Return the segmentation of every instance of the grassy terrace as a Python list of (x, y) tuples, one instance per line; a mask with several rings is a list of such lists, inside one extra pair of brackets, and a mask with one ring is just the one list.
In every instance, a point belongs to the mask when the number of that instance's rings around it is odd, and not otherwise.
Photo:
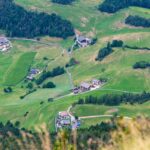
[(18, 59), (18, 61), (16, 58), (16, 62), (10, 65), (12, 66), (9, 67), (9, 71), (8, 69), (7, 74), (5, 78), (4, 84), (7, 85), (15, 85), (20, 82), (23, 78), (25, 78), (28, 73), (28, 71), (33, 60), (36, 53), (34, 52), (29, 52), (22, 54)]
[[(112, 115), (116, 113), (120, 116), (132, 117), (133, 118), (139, 115), (145, 116), (148, 117), (150, 116), (150, 110), (149, 112), (150, 106), (150, 102), (149, 102), (139, 105), (138, 104), (134, 105), (125, 105), (125, 104), (118, 106), (113, 106), (95, 105), (78, 105), (76, 106), (71, 110), (73, 114), (79, 116), (79, 117), (83, 116), (87, 116), (104, 115)], [(105, 121), (110, 119), (110, 117), (97, 117), (95, 118), (91, 118), (83, 119), (81, 120), (82, 126), (81, 126), (82, 128), (86, 127), (90, 127), (88, 126), (96, 124), (102, 121)]]
[(108, 114), (113, 115), (111, 114), (117, 113), (121, 116), (136, 117), (134, 116), (141, 115), (150, 116), (149, 107), (150, 109), (150, 104), (148, 101), (147, 103), (139, 105), (135, 104), (137, 105), (127, 105), (113, 106), (96, 105), (77, 105), (74, 109), (73, 107), (72, 112), (76, 114), (76, 115), (80, 117), (80, 116), (84, 116), (99, 115), (110, 115)]
[[(71, 37), (65, 40), (47, 37), (41, 37), (42, 41), (54, 44), (55, 45), (50, 46), (31, 41), (21, 40), (12, 40), (13, 47), (10, 52), (4, 54), (0, 53), (0, 120), (4, 122), (8, 120), (21, 122), (21, 126), (31, 129), (45, 122), (50, 128), (52, 130), (54, 130), (54, 119), (57, 112), (65, 110), (75, 101), (80, 97), (84, 97), (90, 94), (95, 95), (103, 95), (101, 94), (116, 92), (115, 90), (129, 91), (134, 92), (150, 91), (150, 69), (142, 70), (133, 70), (132, 65), (137, 61), (150, 61), (150, 51), (139, 51), (128, 49), (114, 49), (113, 53), (101, 62), (96, 62), (95, 58), (100, 48), (104, 47), (108, 41), (115, 39), (121, 39), (127, 44), (133, 46), (146, 47), (150, 47), (149, 39), (150, 39), (149, 29), (129, 27), (124, 24), (125, 17), (130, 14), (138, 14), (141, 16), (149, 18), (150, 10), (141, 8), (133, 7), (119, 11), (115, 14), (109, 15), (98, 11), (96, 7), (100, 2), (97, 0), (79, 0), (70, 6), (63, 6), (51, 3), (50, 0), (15, 0), (16, 3), (30, 10), (43, 11), (49, 13), (54, 12), (71, 21), (76, 29), (90, 36), (98, 37), (98, 42), (92, 46), (74, 51), (73, 56), (81, 63), (78, 65), (70, 68), (73, 78), (75, 84), (78, 84), (83, 81), (90, 81), (92, 78), (107, 77), (109, 82), (102, 88), (104, 90), (96, 91), (76, 96), (66, 96), (59, 99), (56, 98), (67, 94), (68, 94), (70, 89), (70, 82), (67, 74), (62, 75), (52, 79), (51, 78), (46, 81), (53, 81), (56, 85), (56, 89), (39, 89), (35, 92), (29, 95), (22, 100), (18, 97), (26, 93), (26, 89), (23, 80), (27, 73), (27, 71), (30, 66), (40, 68), (41, 70), (47, 66), (48, 70), (58, 66), (63, 66), (68, 62), (69, 58), (66, 51), (73, 43), (73, 38)], [(122, 105), (116, 107), (120, 115), (131, 116), (142, 114), (150, 115), (148, 111), (150, 103), (137, 106)], [(104, 114), (112, 108), (104, 106), (94, 106), (78, 106), (73, 110), (77, 115), (81, 116), (89, 113), (89, 115), (100, 114)], [(13, 93), (4, 95), (3, 88), (10, 84), (13, 85)], [(51, 103), (46, 102), (49, 97), (55, 97), (57, 100)], [(83, 128), (91, 125), (90, 121), (84, 121)], [(95, 119), (94, 123), (98, 123), (100, 119)], [(29, 113), (26, 118), (24, 114), (28, 111)], [(41, 101), (45, 101), (43, 105), (39, 105)], [(42, 58), (48, 57), (47, 62)], [(24, 89), (20, 87), (24, 85)], [(88, 111), (89, 109), (93, 111)]]

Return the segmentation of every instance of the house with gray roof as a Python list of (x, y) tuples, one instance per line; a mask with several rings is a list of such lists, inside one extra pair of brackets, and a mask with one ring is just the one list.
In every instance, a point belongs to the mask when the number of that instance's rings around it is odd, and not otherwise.
[(33, 77), (37, 77), (35, 76), (41, 73), (39, 69), (32, 68), (32, 70), (31, 68), (27, 77), (28, 80), (33, 80), (35, 78)]
[(91, 84), (84, 82), (82, 84), (81, 82), (80, 89), (82, 92), (89, 91), (91, 88)]
[(93, 86), (97, 86), (101, 84), (100, 80), (96, 79), (93, 79), (92, 82)]
[(79, 36), (81, 35), (76, 34), (76, 43), (81, 47), (86, 47), (92, 43), (92, 40), (91, 39), (84, 36)]
[(5, 37), (0, 37), (0, 51), (2, 52), (7, 51), (10, 47), (11, 49), (11, 44), (9, 40)]

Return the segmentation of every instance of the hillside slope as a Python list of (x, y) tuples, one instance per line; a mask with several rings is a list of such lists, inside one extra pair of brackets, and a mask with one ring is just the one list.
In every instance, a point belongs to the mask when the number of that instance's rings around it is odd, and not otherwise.
[[(37, 86), (33, 80), (33, 86), (37, 89), (29, 94), (26, 94), (31, 90), (26, 87), (30, 81), (26, 81), (25, 78), (30, 68), (37, 68), (42, 71), (46, 69), (49, 71), (58, 66), (64, 67), (70, 61), (70, 56), (67, 50), (74, 44), (74, 37), (70, 37), (66, 39), (52, 38), (48, 36), (41, 36), (39, 40), (33, 39), (10, 38), (13, 46), (8, 53), (0, 53), (0, 120), (5, 123), (7, 120), (16, 121), (20, 121), (21, 127), (25, 127), (29, 129), (33, 129), (37, 126), (44, 122), (49, 125), (50, 129), (54, 131), (54, 121), (56, 114), (60, 111), (66, 110), (70, 105), (81, 97), (85, 97), (88, 95), (101, 95), (105, 93), (140, 92), (146, 91), (150, 93), (150, 72), (149, 68), (142, 70), (134, 70), (133, 66), (136, 62), (143, 61), (150, 62), (150, 51), (143, 48), (145, 47), (150, 48), (150, 29), (146, 28), (130, 26), (125, 24), (125, 18), (131, 15), (137, 15), (148, 19), (150, 15), (150, 10), (145, 8), (133, 7), (127, 8), (113, 14), (101, 13), (98, 8), (100, 2), (96, 0), (82, 0), (73, 2), (71, 5), (61, 5), (50, 2), (50, 0), (15, 0), (14, 2), (28, 11), (43, 12), (50, 14), (55, 13), (65, 19), (69, 20), (75, 28), (75, 31), (88, 37), (97, 38), (96, 44), (84, 48), (80, 48), (73, 51), (72, 56), (74, 58), (80, 63), (67, 69), (71, 74), (74, 85), (80, 85), (80, 83), (85, 81), (89, 82), (94, 78), (107, 78), (107, 83), (99, 90), (74, 96), (70, 94), (71, 86), (70, 76), (66, 70), (65, 74), (52, 78), (46, 79), (43, 84), (51, 81), (56, 84), (56, 88), (52, 89), (44, 89)], [(137, 47), (140, 49), (124, 48), (114, 48), (113, 54), (111, 54), (102, 61), (95, 61), (99, 50), (107, 45), (108, 42), (112, 42), (114, 39), (123, 41), (125, 45), (129, 45), (131, 47)], [(134, 116), (141, 112), (149, 116), (150, 115), (148, 111), (142, 111), (149, 106), (142, 105), (142, 110), (137, 108), (134, 112), (128, 113), (129, 106), (124, 105), (119, 107), (121, 114)], [(3, 89), (11, 85), (14, 92), (8, 94), (3, 91)], [(49, 97), (54, 99), (53, 103), (48, 102)], [(20, 97), (26, 95), (24, 99), (20, 99)], [(2, 30), (0, 33), (6, 34)], [(79, 113), (77, 107), (76, 109), (78, 115)], [(28, 114), (25, 118), (26, 111)], [(25, 57), (27, 55), (30, 57)]]

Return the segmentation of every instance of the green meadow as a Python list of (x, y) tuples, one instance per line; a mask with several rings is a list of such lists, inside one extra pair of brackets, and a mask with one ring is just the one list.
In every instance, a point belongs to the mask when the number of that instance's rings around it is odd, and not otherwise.
[(18, 83), (27, 76), (28, 72), (28, 71), (36, 53), (34, 52), (28, 52), (23, 54), (17, 59), (19, 60), (15, 60), (17, 61), (13, 63), (15, 64), (11, 64), (10, 68), (7, 72), (7, 74), (5, 78), (4, 84), (7, 85), (11, 85), (9, 86), (16, 85)]
[(118, 106), (112, 106), (96, 105), (79, 105), (75, 106), (72, 110), (72, 114), (73, 113), (80, 117), (83, 116), (101, 115), (112, 115), (116, 113), (120, 116), (135, 117), (139, 115), (141, 115), (150, 116), (149, 107), (150, 109), (150, 103), (149, 102), (139, 105), (137, 104), (133, 105), (125, 104)]
[(97, 124), (103, 121), (109, 121), (111, 117), (107, 117), (103, 116), (104, 115), (112, 115), (117, 114), (117, 115), (122, 117), (123, 116), (127, 117), (136, 118), (138, 116), (142, 116), (149, 117), (150, 115), (150, 110), (149, 112), (150, 106), (150, 102), (146, 102), (148, 103), (140, 104), (141, 105), (137, 104), (133, 105), (125, 104), (118, 106), (113, 106), (95, 105), (77, 105), (71, 110), (73, 114), (79, 117), (89, 116), (93, 116), (102, 115), (101, 117), (90, 118), (82, 119), (81, 120), (81, 128), (85, 128), (90, 126), (91, 125)]
[[(136, 7), (132, 7), (120, 11), (114, 14), (110, 14), (102, 13), (97, 10), (97, 6), (101, 2), (97, 0), (78, 0), (69, 6), (64, 6), (56, 4), (52, 4), (49, 0), (14, 0), (18, 5), (22, 6), (26, 9), (39, 12), (54, 13), (58, 14), (64, 18), (70, 20), (74, 26), (76, 30), (89, 37), (97, 37), (98, 41), (95, 45), (84, 48), (78, 49), (73, 52), (73, 56), (79, 63), (79, 64), (68, 69), (72, 75), (74, 84), (77, 85), (84, 81), (89, 81), (94, 78), (100, 78), (104, 77), (108, 79), (108, 82), (99, 90), (74, 96), (75, 95), (70, 95), (70, 89), (71, 87), (69, 77), (67, 73), (63, 75), (48, 79), (44, 82), (53, 81), (56, 85), (56, 89), (45, 89), (39, 88), (34, 92), (28, 95), (24, 99), (20, 99), (20, 96), (24, 95), (27, 91), (26, 84), (24, 80), (30, 68), (39, 68), (41, 71), (45, 69), (50, 70), (58, 66), (64, 66), (69, 60), (67, 50), (73, 43), (73, 37), (64, 40), (62, 39), (46, 37), (40, 37), (42, 42), (51, 44), (51, 46), (30, 40), (16, 39), (11, 40), (13, 46), (9, 52), (5, 53), (0, 53), (0, 121), (5, 123), (9, 120), (14, 121), (20, 121), (22, 127), (33, 129), (37, 126), (39, 126), (43, 123), (47, 124), (51, 131), (54, 131), (54, 121), (56, 114), (60, 111), (67, 110), (68, 107), (79, 98), (83, 98), (91, 94), (97, 96), (108, 93), (112, 93), (125, 92), (141, 92), (145, 91), (150, 92), (150, 69), (140, 70), (133, 70), (132, 66), (135, 62), (144, 60), (150, 62), (150, 51), (129, 49), (115, 48), (113, 53), (100, 62), (95, 61), (99, 49), (104, 47), (107, 43), (115, 39), (123, 40), (125, 44), (132, 46), (145, 47), (150, 47), (150, 28), (137, 28), (128, 26), (123, 23), (127, 15), (134, 14), (149, 18), (150, 10)], [(113, 109), (117, 109), (119, 114), (120, 115), (134, 117), (140, 114), (150, 116), (149, 109), (149, 102), (141, 105), (123, 105), (111, 107), (93, 105), (77, 106), (71, 111), (79, 116), (90, 115), (99, 115), (104, 114)], [(84, 120), (82, 127), (87, 127), (97, 123), (103, 119), (97, 118), (92, 121)], [(9, 94), (4, 93), (3, 90), (6, 86), (12, 86), (13, 92)], [(48, 98), (54, 98), (54, 102), (48, 102)], [(24, 115), (27, 112), (29, 112), (25, 118)], [(48, 58), (45, 61), (44, 57)], [(42, 105), (39, 103), (44, 102)]]

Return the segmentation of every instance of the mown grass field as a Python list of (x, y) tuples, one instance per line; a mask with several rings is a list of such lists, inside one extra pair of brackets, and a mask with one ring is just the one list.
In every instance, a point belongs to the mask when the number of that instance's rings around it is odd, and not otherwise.
[[(145, 103), (140, 105), (138, 104), (133, 105), (125, 104), (118, 106), (113, 106), (95, 105), (78, 105), (76, 106), (71, 110), (73, 114), (79, 117), (88, 116), (105, 115), (112, 115), (117, 114), (119, 116), (123, 116), (127, 117), (136, 118), (137, 116), (141, 116), (150, 117), (150, 110), (149, 112), (150, 106), (150, 102)], [(95, 124), (101, 123), (99, 122), (110, 120), (111, 117), (105, 117), (102, 116), (100, 117), (91, 118), (81, 119), (81, 128), (85, 128)]]
[(149, 107), (150, 109), (150, 103), (148, 102), (140, 105), (137, 104), (133, 105), (131, 105), (127, 104), (127, 105), (113, 106), (96, 105), (78, 105), (74, 108), (72, 110), (73, 113), (80, 117), (80, 116), (84, 116), (101, 115), (114, 115), (112, 114), (116, 113), (120, 116), (136, 117), (137, 115), (141, 115), (150, 116)]
[[(11, 40), (13, 47), (8, 53), (0, 53), (0, 121), (6, 122), (8, 120), (21, 122), (21, 126), (31, 129), (45, 122), (53, 132), (54, 128), (54, 118), (59, 111), (65, 110), (75, 101), (80, 97), (84, 97), (89, 94), (96, 95), (107, 93), (117, 92), (115, 90), (135, 92), (150, 91), (150, 69), (140, 70), (133, 70), (132, 66), (135, 62), (144, 60), (150, 62), (150, 51), (140, 50), (139, 51), (135, 50), (118, 48), (114, 49), (114, 52), (101, 62), (96, 62), (95, 59), (100, 48), (106, 46), (107, 42), (111, 41), (114, 39), (119, 39), (123, 40), (125, 44), (132, 46), (146, 47), (150, 47), (150, 30), (145, 28), (138, 28), (130, 27), (124, 24), (124, 19), (131, 14), (139, 15), (148, 18), (150, 14), (150, 10), (136, 7), (132, 7), (127, 9), (122, 10), (114, 14), (110, 14), (102, 13), (97, 10), (97, 6), (101, 2), (97, 0), (78, 0), (70, 6), (64, 6), (50, 3), (50, 0), (15, 0), (16, 3), (29, 10), (49, 13), (49, 14), (54, 12), (62, 17), (71, 21), (74, 25), (75, 29), (89, 36), (99, 38), (96, 44), (92, 46), (73, 51), (73, 55), (80, 63), (77, 65), (70, 68), (73, 78), (74, 84), (77, 85), (84, 81), (89, 81), (94, 78), (106, 77), (108, 80), (107, 84), (99, 91), (95, 91), (81, 95), (75, 96), (70, 96), (62, 97), (52, 103), (48, 103), (47, 99), (52, 97), (56, 99), (61, 96), (68, 94), (71, 86), (69, 79), (67, 74), (49, 79), (44, 82), (53, 81), (56, 85), (56, 89), (37, 89), (37, 91), (29, 95), (22, 100), (19, 97), (25, 94), (27, 89), (22, 81), (26, 75), (29, 67), (40, 68), (42, 71), (46, 66), (48, 70), (50, 70), (58, 66), (63, 66), (68, 62), (69, 58), (66, 51), (73, 43), (73, 36), (65, 40), (47, 37), (41, 37), (41, 41), (53, 44), (52, 46), (35, 42), (28, 40)], [(131, 116), (135, 116), (139, 114), (143, 114), (150, 115), (148, 111), (149, 107), (149, 104), (145, 104), (141, 105), (134, 105), (136, 106), (122, 105), (117, 107), (120, 115)], [(82, 107), (77, 107), (74, 111), (79, 115), (87, 114), (91, 115), (104, 113), (111, 108), (104, 106), (84, 106)], [(12, 85), (13, 91), (11, 94), (5, 94), (2, 89), (8, 85)], [(90, 121), (85, 121), (83, 127), (91, 126)], [(24, 118), (24, 114), (28, 111), (29, 112), (28, 116)], [(95, 119), (94, 124), (99, 122), (99, 119)], [(39, 105), (41, 101), (45, 101), (43, 105)], [(43, 60), (44, 56), (48, 58), (48, 60)], [(89, 109), (93, 110), (88, 112)]]
[(16, 85), (18, 83), (27, 76), (29, 70), (33, 60), (36, 53), (34, 52), (29, 52), (22, 54), (15, 63), (11, 64), (11, 65), (8, 71), (7, 70), (7, 74), (5, 78), (4, 84), (6, 85), (13, 86), (11, 85)]

